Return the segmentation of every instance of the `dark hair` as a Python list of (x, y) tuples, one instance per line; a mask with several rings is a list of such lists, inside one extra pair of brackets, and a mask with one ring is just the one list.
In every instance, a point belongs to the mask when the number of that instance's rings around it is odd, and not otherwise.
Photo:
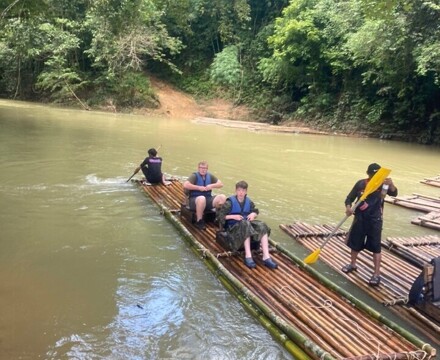
[(246, 181), (242, 180), (242, 181), (237, 182), (235, 187), (236, 189), (240, 188), (243, 189), (247, 189), (248, 187), (248, 183)]
[(157, 154), (157, 153), (156, 149), (152, 148), (151, 147), (148, 151), (148, 154), (151, 156), (155, 157)]
[(369, 165), (367, 169), (367, 174), (370, 175), (374, 175), (381, 167), (380, 165), (376, 163), (373, 163)]

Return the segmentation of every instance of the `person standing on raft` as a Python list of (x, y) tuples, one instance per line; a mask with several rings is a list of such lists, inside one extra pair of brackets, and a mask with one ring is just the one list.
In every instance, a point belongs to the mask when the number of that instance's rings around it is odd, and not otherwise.
[[(381, 238), (383, 223), (383, 216), (384, 198), (386, 195), (397, 196), (398, 192), (391, 178), (387, 178), (382, 185), (375, 191), (369, 195), (355, 209), (353, 222), (347, 236), (347, 244), (351, 250), (351, 262), (340, 269), (345, 273), (349, 273), (357, 270), (356, 261), (359, 253), (365, 249), (371, 251), (373, 254), (374, 273), (369, 281), (369, 286), (377, 286), (380, 284), (381, 246)], [(361, 197), (369, 181), (381, 167), (378, 163), (373, 163), (368, 166), (367, 171), (368, 178), (357, 181), (345, 200), (346, 213), (347, 217), (353, 215), (352, 205), (355, 200)]]

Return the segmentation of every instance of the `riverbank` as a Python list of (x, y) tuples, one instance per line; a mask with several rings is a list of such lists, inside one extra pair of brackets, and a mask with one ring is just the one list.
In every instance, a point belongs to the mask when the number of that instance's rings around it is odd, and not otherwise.
[(268, 123), (254, 121), (251, 110), (245, 106), (241, 105), (237, 106), (226, 100), (218, 98), (198, 101), (190, 95), (178, 90), (169, 84), (156, 78), (150, 78), (152, 86), (158, 98), (160, 105), (157, 109), (139, 109), (134, 112), (137, 114), (151, 114), (175, 118), (190, 119), (200, 123), (205, 123), (214, 124), (227, 127), (242, 128), (248, 129), (254, 131), (265, 131), (289, 133), (329, 134), (329, 132), (316, 129), (307, 126), (299, 122), (291, 122), (278, 125), (272, 125)]
[(150, 82), (158, 99), (159, 107), (156, 109), (146, 108), (134, 110), (134, 113), (144, 115), (151, 114), (176, 118), (191, 119), (200, 122), (208, 122), (223, 126), (238, 128), (246, 128), (252, 131), (265, 131), (287, 133), (301, 133), (343, 136), (361, 138), (376, 138), (414, 143), (421, 143), (428, 144), (430, 141), (423, 141), (419, 134), (404, 132), (391, 133), (387, 132), (382, 132), (381, 128), (374, 128), (373, 126), (363, 127), (355, 123), (345, 124), (341, 127), (334, 128), (330, 125), (325, 123), (315, 125), (299, 121), (288, 120), (275, 125), (269, 122), (259, 121), (255, 121), (257, 117), (253, 114), (251, 109), (243, 105), (238, 106), (229, 101), (219, 98), (200, 100), (196, 100), (194, 97), (175, 88), (171, 85), (157, 78), (150, 76)]

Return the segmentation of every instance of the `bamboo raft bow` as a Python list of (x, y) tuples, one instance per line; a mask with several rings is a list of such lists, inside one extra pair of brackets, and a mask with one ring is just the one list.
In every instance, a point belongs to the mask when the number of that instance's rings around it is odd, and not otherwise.
[(439, 176), (428, 178), (424, 178), (426, 179), (419, 181), (422, 183), (433, 186), (438, 187), (440, 187), (440, 175)]
[(164, 216), (181, 232), (193, 251), (199, 256), (220, 281), (243, 305), (292, 354), (295, 359), (354, 359), (358, 360), (377, 359), (429, 359), (436, 356), (436, 349), (425, 343), (346, 292), (315, 271), (279, 245), (271, 240), (271, 246), (277, 250), (272, 256), (279, 266), (275, 271), (264, 267), (260, 256), (254, 258), (258, 265), (256, 269), (248, 269), (243, 262), (243, 253), (238, 256), (216, 256), (226, 252), (216, 241), (214, 224), (207, 222), (207, 230), (199, 231), (186, 217), (181, 217), (177, 212), (185, 198), (182, 184), (178, 181), (174, 181), (168, 186), (159, 185), (149, 186), (136, 182), (159, 207)]
[[(342, 267), (350, 262), (350, 249), (345, 244), (345, 233), (334, 237), (322, 254), (322, 260), (343, 276), (363, 290), (378, 301), (387, 306), (401, 317), (409, 322), (440, 347), (440, 323), (433, 321), (415, 309), (407, 306), (408, 295), (414, 281), (421, 272), (420, 268), (408, 262), (385, 249), (382, 250), (381, 284), (377, 287), (368, 286), (368, 281), (372, 275), (372, 253), (365, 251), (360, 252), (357, 260), (358, 270), (348, 274), (342, 272)], [(280, 228), (308, 249), (313, 249), (321, 244), (326, 234), (334, 228), (328, 225), (313, 226), (303, 222), (296, 222), (290, 225), (280, 225)]]

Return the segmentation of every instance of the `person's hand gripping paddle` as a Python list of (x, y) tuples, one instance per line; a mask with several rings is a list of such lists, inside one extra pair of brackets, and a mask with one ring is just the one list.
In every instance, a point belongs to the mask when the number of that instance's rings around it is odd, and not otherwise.
[[(383, 183), (388, 176), (392, 170), (381, 167), (369, 181), (367, 184), (363, 194), (352, 208), (353, 213), (359, 204), (364, 200), (372, 193), (378, 189)], [(336, 226), (332, 232), (326, 237), (322, 245), (305, 258), (304, 261), (307, 264), (311, 264), (315, 263), (318, 259), (321, 251), (331, 238), (345, 221), (347, 220), (349, 216), (345, 216)]]

